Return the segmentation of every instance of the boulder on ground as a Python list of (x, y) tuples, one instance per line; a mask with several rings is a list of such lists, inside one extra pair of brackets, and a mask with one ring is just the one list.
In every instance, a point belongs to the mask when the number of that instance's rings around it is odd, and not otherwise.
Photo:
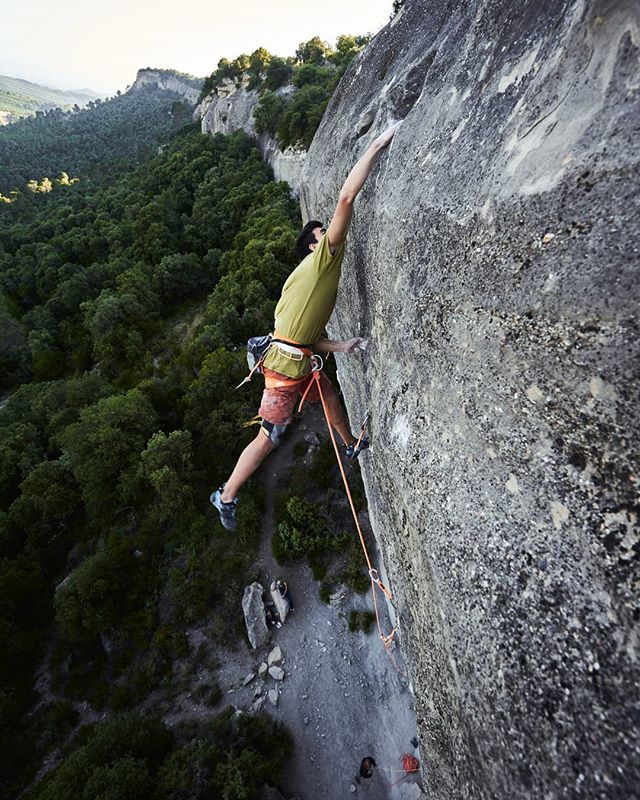
[(254, 582), (245, 588), (242, 601), (242, 608), (245, 620), (249, 642), (254, 649), (267, 643), (269, 639), (269, 634), (266, 622), (264, 604), (262, 599), (263, 587), (258, 582)]
[(282, 651), (279, 645), (276, 645), (268, 655), (268, 666), (272, 666), (272, 665), (282, 661), (283, 657)]
[(275, 581), (270, 584), (270, 594), (281, 622), (284, 623), (290, 610), (290, 602), (287, 597), (283, 597), (277, 586)]

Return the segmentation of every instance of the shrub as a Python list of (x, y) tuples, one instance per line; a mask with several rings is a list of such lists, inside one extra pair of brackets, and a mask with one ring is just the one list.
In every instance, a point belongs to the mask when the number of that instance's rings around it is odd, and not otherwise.
[(99, 725), (86, 728), (81, 732), (80, 744), (55, 771), (46, 776), (36, 787), (33, 793), (34, 800), (98, 800), (121, 800), (136, 800), (140, 797), (152, 795), (150, 777), (165, 760), (173, 745), (173, 736), (157, 718), (128, 713), (109, 719)]
[(293, 71), (293, 67), (289, 60), (273, 56), (266, 70), (264, 84), (264, 88), (268, 90), (273, 91), (285, 85), (289, 80)]
[(38, 715), (37, 720), (38, 731), (40, 738), (40, 744), (48, 749), (58, 745), (73, 729), (79, 721), (79, 714), (69, 700), (58, 700), (46, 708), (42, 714)]
[(357, 556), (361, 555), (358, 549), (358, 555), (353, 558), (346, 569), (338, 576), (340, 581), (357, 593), (362, 594), (366, 593), (370, 587), (370, 579), (368, 575), (364, 570), (364, 564), (362, 558)]
[(131, 623), (135, 624), (142, 620), (141, 611), (149, 600), (155, 581), (148, 561), (143, 557), (137, 557), (130, 543), (114, 535), (99, 550), (72, 573), (56, 593), (55, 600), (57, 619), (63, 639), (72, 643), (90, 642), (100, 634), (116, 626), (121, 627)]
[(287, 518), (277, 526), (273, 541), (273, 547), (274, 553), (279, 562), (290, 559), (295, 559), (305, 555), (317, 554), (330, 549), (330, 543), (326, 523), (318, 511), (311, 502), (303, 498), (294, 496), (287, 502)]
[(348, 623), (349, 631), (354, 632), (361, 630), (366, 636), (370, 633), (376, 620), (376, 616), (374, 612), (369, 611), (351, 610), (349, 614)]
[(325, 111), (331, 94), (329, 90), (317, 84), (306, 84), (299, 89), (287, 105), (280, 120), (277, 131), (279, 144), (282, 150), (291, 145), (299, 145), (308, 149)]
[(275, 785), (279, 783), (284, 764), (291, 757), (293, 750), (292, 738), (286, 729), (266, 716), (235, 716), (230, 708), (199, 730), (191, 741), (173, 752), (160, 771), (158, 785), (160, 798), (164, 800), (180, 800), (191, 797), (209, 797), (224, 800), (249, 800), (257, 796), (259, 788), (265, 784)]
[(303, 441), (299, 441), (294, 444), (293, 450), (293, 454), (295, 458), (303, 458), (306, 454), (308, 449), (307, 444)]
[(254, 120), (257, 133), (267, 133), (275, 137), (279, 122), (286, 108), (286, 101), (282, 98), (270, 91), (264, 91), (260, 97), (259, 102), (254, 111)]
[(322, 603), (329, 605), (330, 601), (330, 598), (333, 591), (333, 585), (325, 581), (321, 585), (319, 591), (319, 597)]

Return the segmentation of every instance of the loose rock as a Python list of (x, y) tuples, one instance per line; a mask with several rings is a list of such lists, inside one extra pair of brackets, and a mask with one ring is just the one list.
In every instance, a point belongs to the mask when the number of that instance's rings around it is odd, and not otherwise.
[(259, 698), (252, 704), (251, 709), (253, 713), (259, 713), (262, 709), (264, 705), (265, 699), (266, 698), (263, 697)]
[(285, 675), (285, 671), (280, 667), (276, 666), (271, 666), (268, 671), (270, 676), (276, 680), (280, 681), (284, 679)]

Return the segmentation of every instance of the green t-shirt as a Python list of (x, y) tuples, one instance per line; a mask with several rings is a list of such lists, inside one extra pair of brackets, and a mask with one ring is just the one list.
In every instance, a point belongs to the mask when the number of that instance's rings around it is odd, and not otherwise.
[[(275, 310), (275, 331), (285, 338), (304, 344), (311, 344), (323, 335), (327, 323), (334, 309), (344, 252), (344, 241), (337, 249), (334, 255), (331, 255), (328, 238), (325, 234), (313, 252), (308, 255), (290, 275), (284, 285), (281, 296)], [(273, 346), (264, 362), (264, 367), (293, 378), (303, 377), (310, 369), (308, 356), (297, 362), (286, 357)]]

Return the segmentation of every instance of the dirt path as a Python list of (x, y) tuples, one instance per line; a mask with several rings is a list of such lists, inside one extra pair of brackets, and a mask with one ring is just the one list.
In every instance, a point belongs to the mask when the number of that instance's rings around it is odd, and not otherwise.
[[(239, 708), (248, 708), (271, 689), (277, 688), (279, 694), (276, 708), (266, 699), (263, 709), (284, 723), (293, 734), (296, 749), (294, 758), (287, 767), (281, 789), (286, 797), (298, 797), (304, 800), (338, 800), (352, 795), (351, 787), (362, 757), (369, 755), (374, 757), (379, 767), (372, 778), (357, 785), (357, 793), (373, 800), (391, 800), (418, 794), (416, 785), (409, 791), (406, 780), (393, 788), (392, 783), (402, 776), (400, 759), (403, 753), (417, 754), (411, 742), (416, 733), (413, 699), (407, 680), (399, 674), (383, 647), (375, 630), (369, 635), (348, 632), (347, 615), (352, 608), (371, 609), (371, 596), (348, 595), (343, 608), (323, 604), (318, 597), (318, 585), (306, 565), (297, 564), (280, 567), (272, 556), (271, 541), (273, 533), (273, 499), (279, 473), (291, 467), (293, 445), (311, 431), (323, 432), (323, 421), (316, 409), (308, 409), (301, 423), (264, 466), (261, 477), (268, 495), (259, 563), (265, 589), (275, 577), (284, 577), (290, 588), (296, 608), (281, 629), (272, 628), (272, 643), (262, 651), (239, 651), (219, 669), (218, 679), (228, 700)], [(283, 654), (284, 681), (254, 678), (246, 687), (242, 686), (243, 679), (258, 668), (274, 645), (279, 645)], [(402, 664), (402, 654), (397, 650), (397, 657)]]

